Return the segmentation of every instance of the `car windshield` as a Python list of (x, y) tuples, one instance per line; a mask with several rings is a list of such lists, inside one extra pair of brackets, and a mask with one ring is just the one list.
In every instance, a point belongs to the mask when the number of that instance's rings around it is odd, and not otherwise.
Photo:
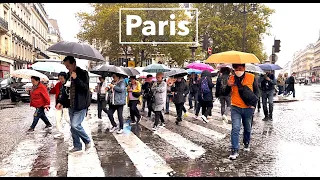
[(4, 85), (7, 85), (8, 83), (8, 79), (3, 79), (5, 80), (2, 80), (0, 84), (2, 85), (0, 86)]

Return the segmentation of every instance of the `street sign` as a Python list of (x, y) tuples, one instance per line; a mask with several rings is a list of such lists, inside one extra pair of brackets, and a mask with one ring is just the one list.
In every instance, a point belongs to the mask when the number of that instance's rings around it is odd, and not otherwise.
[(208, 47), (208, 54), (210, 54), (211, 56), (212, 52), (212, 47)]
[(128, 61), (128, 67), (135, 67), (135, 61)]

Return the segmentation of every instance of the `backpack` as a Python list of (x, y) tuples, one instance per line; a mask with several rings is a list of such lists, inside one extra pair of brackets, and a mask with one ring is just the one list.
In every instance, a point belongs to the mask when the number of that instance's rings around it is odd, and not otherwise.
[(208, 84), (208, 80), (206, 76), (202, 81), (201, 84), (201, 90), (202, 94), (207, 94), (211, 92)]
[(229, 88), (228, 83), (228, 76), (221, 76), (221, 83), (220, 81), (221, 85), (220, 88), (220, 92), (219, 94), (223, 96), (224, 96), (228, 95), (231, 91), (231, 88)]

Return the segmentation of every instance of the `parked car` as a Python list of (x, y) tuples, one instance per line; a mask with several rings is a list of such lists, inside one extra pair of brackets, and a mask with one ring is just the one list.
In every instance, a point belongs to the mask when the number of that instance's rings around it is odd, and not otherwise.
[(27, 91), (26, 89), (32, 87), (32, 84), (30, 79), (12, 78), (11, 78), (9, 87), (7, 89), (9, 93), (9, 98), (10, 98), (12, 102), (20, 102), (18, 101), (26, 102), (30, 102), (30, 96)]
[(9, 96), (9, 92), (10, 88), (9, 88), (11, 80), (10, 78), (4, 78), (6, 79), (1, 79), (0, 81), (1, 99), (7, 99), (11, 98)]

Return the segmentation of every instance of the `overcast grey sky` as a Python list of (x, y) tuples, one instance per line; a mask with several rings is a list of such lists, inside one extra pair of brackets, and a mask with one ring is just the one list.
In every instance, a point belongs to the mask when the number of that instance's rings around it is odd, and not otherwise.
[[(320, 13), (320, 3), (270, 3), (265, 4), (276, 11), (271, 18), (272, 27), (270, 30), (273, 36), (265, 37), (263, 41), (266, 53), (270, 56), (274, 38), (281, 40), (281, 51), (278, 55), (279, 59), (278, 65), (282, 66), (287, 62), (292, 59), (294, 52), (304, 48), (309, 44), (316, 42), (320, 35), (320, 25), (319, 21)], [(84, 3), (45, 3), (45, 7), (50, 18), (57, 19), (63, 39), (69, 41), (77, 41), (76, 36), (80, 29), (77, 19), (75, 17), (75, 13), (81, 11), (90, 11), (92, 10), (88, 4)]]

